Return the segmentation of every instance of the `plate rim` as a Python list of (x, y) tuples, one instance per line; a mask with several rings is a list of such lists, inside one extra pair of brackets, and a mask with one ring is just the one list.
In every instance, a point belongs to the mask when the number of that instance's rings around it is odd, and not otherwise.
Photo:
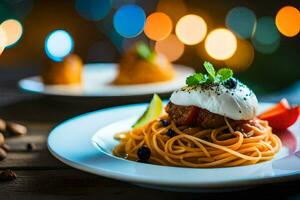
[[(52, 148), (50, 144), (50, 138), (53, 137), (53, 132), (59, 128), (64, 126), (70, 122), (86, 116), (96, 114), (102, 112), (119, 109), (122, 108), (138, 106), (144, 106), (148, 103), (136, 103), (134, 104), (130, 104), (111, 107), (98, 110), (90, 112), (84, 113), (66, 120), (52, 128), (48, 136), (47, 141), (47, 147), (50, 152), (54, 157), (62, 162), (67, 165), (79, 170), (100, 176), (116, 180), (128, 182), (148, 185), (161, 186), (169, 186), (183, 188), (189, 188), (208, 189), (224, 187), (227, 188), (231, 187), (248, 186), (259, 185), (268, 183), (283, 182), (291, 180), (296, 180), (300, 178), (300, 170), (295, 172), (290, 172), (286, 174), (282, 174), (274, 176), (263, 177), (255, 178), (251, 178), (235, 180), (230, 180), (214, 182), (198, 183), (200, 182), (179, 182), (171, 183), (167, 181), (161, 181), (150, 179), (140, 178), (141, 176), (138, 178), (135, 176), (125, 174), (113, 171), (105, 170), (97, 168), (97, 169), (90, 167), (83, 166), (73, 161), (66, 158), (62, 157), (58, 154)], [(271, 102), (259, 102), (259, 104), (264, 104), (275, 105)], [(208, 169), (196, 168), (187, 168), (185, 169), (202, 170), (206, 170)], [(139, 163), (137, 164), (143, 165), (147, 165), (149, 164)], [(240, 168), (250, 167), (248, 166), (242, 166)], [(167, 167), (175, 168), (171, 166), (163, 166)], [(93, 145), (91, 141), (90, 140), (90, 144)], [(181, 167), (176, 167), (179, 169)], [(217, 167), (213, 169), (218, 169)], [(88, 139), (91, 140), (91, 138)]]

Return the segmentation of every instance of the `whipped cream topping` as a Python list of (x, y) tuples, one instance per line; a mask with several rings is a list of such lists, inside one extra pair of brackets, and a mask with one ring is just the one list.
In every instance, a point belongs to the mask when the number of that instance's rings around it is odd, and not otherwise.
[(174, 104), (184, 106), (196, 106), (207, 110), (213, 113), (228, 117), (234, 120), (248, 120), (253, 119), (256, 115), (258, 104), (257, 98), (253, 92), (245, 85), (238, 81), (236, 87), (229, 89), (223, 84), (207, 84), (195, 86), (187, 86), (173, 92), (171, 96), (170, 101)]

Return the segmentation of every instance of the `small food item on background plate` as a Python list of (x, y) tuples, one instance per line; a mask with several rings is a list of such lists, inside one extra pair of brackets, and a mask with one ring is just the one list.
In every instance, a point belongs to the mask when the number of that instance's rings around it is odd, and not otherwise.
[(284, 130), (288, 128), (294, 124), (297, 120), (299, 116), (300, 112), (300, 108), (299, 106), (295, 106), (295, 107), (289, 105), (288, 101), (286, 99), (282, 99), (279, 103), (272, 107), (268, 110), (259, 115), (258, 118), (268, 121), (270, 126), (274, 129), (280, 130)]
[(144, 43), (138, 42), (135, 46), (123, 55), (119, 64), (116, 78), (114, 84), (126, 85), (127, 84), (139, 84), (166, 81), (172, 80), (175, 76), (175, 71), (172, 65), (164, 55), (157, 53), (153, 51)]
[(82, 80), (83, 67), (83, 63), (81, 59), (78, 55), (72, 54), (66, 57), (65, 57), (63, 61), (59, 62), (55, 62), (53, 61), (43, 69), (42, 76), (43, 83), (47, 85), (76, 85), (81, 84)]

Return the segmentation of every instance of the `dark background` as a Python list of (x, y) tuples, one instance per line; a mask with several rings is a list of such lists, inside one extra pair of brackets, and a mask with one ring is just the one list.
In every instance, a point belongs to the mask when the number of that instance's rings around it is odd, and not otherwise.
[[(116, 9), (112, 8), (109, 15), (99, 22), (89, 21), (81, 17), (75, 10), (75, 1), (71, 0), (0, 0), (0, 20), (3, 21), (8, 18), (18, 18), (23, 24), (23, 35), (17, 44), (10, 48), (5, 49), (0, 58), (0, 73), (6, 73), (13, 74), (22, 71), (27, 75), (37, 74), (46, 63), (47, 59), (44, 50), (44, 42), (48, 33), (56, 29), (63, 29), (69, 32), (72, 36), (75, 42), (75, 47), (74, 52), (80, 55), (85, 63), (94, 62), (117, 62), (123, 49), (116, 42), (112, 42), (106, 33), (105, 29), (111, 25), (111, 19)], [(289, 87), (298, 81), (300, 77), (300, 34), (291, 38), (281, 35), (280, 47), (273, 54), (263, 54), (255, 51), (254, 63), (245, 71), (239, 72), (237, 76), (254, 89), (258, 95), (262, 95)], [(225, 26), (225, 16), (230, 9), (237, 6), (245, 6), (253, 10), (258, 18), (264, 16), (275, 16), (278, 10), (285, 5), (291, 5), (299, 9), (300, 7), (300, 1), (295, 0), (291, 1), (283, 0), (270, 1), (236, 0), (186, 0), (185, 3), (188, 9), (187, 13), (203, 13), (210, 16), (210, 23), (208, 23), (208, 32), (214, 28)], [(176, 63), (184, 64), (199, 69), (203, 61), (196, 52), (196, 46), (187, 46), (184, 54)], [(136, 0), (135, 3), (144, 8), (146, 14), (154, 12), (156, 8), (157, 0)], [(116, 2), (134, 2), (124, 0), (112, 0)], [(136, 39), (129, 39), (121, 38), (121, 40), (130, 41)], [(139, 38), (143, 38), (142, 34)]]

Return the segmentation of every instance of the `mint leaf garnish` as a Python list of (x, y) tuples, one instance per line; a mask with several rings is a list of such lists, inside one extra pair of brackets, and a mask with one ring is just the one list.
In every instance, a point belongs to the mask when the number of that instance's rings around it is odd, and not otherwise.
[(187, 76), (186, 83), (189, 86), (198, 85), (206, 82), (207, 80), (207, 76), (201, 73), (196, 73), (192, 75), (188, 77)]
[(216, 72), (212, 64), (206, 61), (203, 64), (208, 74), (196, 73), (188, 77), (187, 76), (186, 83), (189, 87), (190, 86), (205, 84), (212, 84), (221, 83), (229, 79), (233, 76), (233, 72), (232, 70), (228, 68), (224, 68), (220, 69)]
[(219, 80), (222, 82), (227, 80), (233, 76), (233, 71), (231, 69), (227, 68), (223, 68), (219, 70), (218, 69), (217, 75)]
[(148, 61), (152, 59), (153, 55), (153, 53), (149, 47), (143, 42), (140, 42), (136, 44), (136, 46), (137, 54), (143, 59), (148, 60)]
[(205, 61), (203, 65), (204, 65), (205, 68), (209, 75), (213, 78), (215, 78), (215, 74), (216, 74), (215, 70), (213, 66), (210, 62)]

